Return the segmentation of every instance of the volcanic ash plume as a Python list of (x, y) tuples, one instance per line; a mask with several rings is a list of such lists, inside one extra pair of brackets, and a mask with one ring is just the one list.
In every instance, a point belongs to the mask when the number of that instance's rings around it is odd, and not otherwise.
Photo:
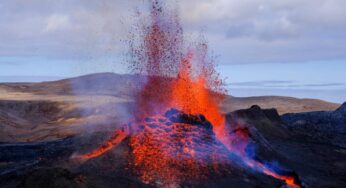
[[(145, 75), (145, 79), (139, 81), (139, 92), (135, 94), (135, 111), (133, 112), (134, 120), (126, 125), (121, 129), (115, 131), (112, 137), (98, 149), (87, 154), (78, 157), (88, 159), (97, 157), (110, 150), (126, 139), (129, 139), (129, 146), (132, 152), (131, 170), (145, 183), (157, 186), (168, 186), (177, 185), (188, 180), (201, 181), (224, 173), (222, 169), (226, 169), (225, 165), (234, 163), (229, 155), (236, 155), (242, 165), (249, 169), (264, 173), (275, 178), (285, 181), (291, 187), (299, 187), (297, 178), (284, 171), (262, 163), (253, 159), (247, 151), (250, 141), (250, 135), (249, 130), (232, 128), (225, 120), (225, 116), (220, 112), (219, 107), (226, 93), (223, 87), (223, 83), (215, 69), (214, 61), (208, 55), (208, 44), (203, 40), (189, 44), (184, 41), (183, 31), (176, 9), (167, 7), (163, 1), (153, 0), (150, 4), (150, 13), (148, 25), (144, 22), (139, 23), (131, 36), (133, 37), (129, 42), (131, 62), (129, 67), (133, 73)], [(142, 18), (141, 13), (137, 15)]]

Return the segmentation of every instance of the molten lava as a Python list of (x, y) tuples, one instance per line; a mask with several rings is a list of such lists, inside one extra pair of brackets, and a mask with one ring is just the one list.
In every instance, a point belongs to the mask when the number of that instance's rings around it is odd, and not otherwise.
[(237, 155), (248, 168), (261, 172), (278, 179), (285, 181), (287, 185), (295, 188), (299, 186), (295, 177), (278, 171), (254, 159), (246, 153), (250, 138), (248, 129), (241, 129), (234, 131), (227, 127), (224, 115), (220, 112), (219, 107), (225, 96), (222, 81), (215, 70), (215, 63), (207, 57), (207, 43), (203, 41), (198, 43), (195, 47), (184, 49), (183, 34), (176, 11), (164, 11), (163, 3), (158, 0), (152, 0), (150, 12), (151, 22), (149, 26), (141, 26), (137, 31), (142, 37), (140, 41), (130, 40), (130, 53), (132, 57), (131, 68), (138, 73), (148, 76), (135, 96), (136, 110), (133, 114), (135, 120), (132, 124), (134, 131), (126, 131), (122, 129), (115, 132), (112, 137), (99, 148), (92, 152), (81, 156), (86, 159), (94, 158), (106, 152), (116, 146), (127, 137), (129, 138), (129, 145), (132, 150), (132, 160), (131, 165), (137, 175), (143, 182), (160, 186), (179, 184), (187, 179), (196, 181), (206, 179), (220, 170), (220, 166), (230, 160), (229, 154)]
[(222, 100), (224, 95), (220, 94), (211, 96), (211, 91), (206, 88), (208, 88), (207, 83), (208, 78), (206, 76), (203, 71), (197, 77), (195, 80), (193, 80), (191, 70), (191, 61), (193, 54), (189, 53), (181, 62), (180, 69), (179, 68), (178, 78), (173, 82), (171, 98), (170, 97), (171, 102), (170, 105), (183, 111), (189, 114), (201, 114), (205, 115), (207, 119), (211, 121), (214, 126), (220, 126), (224, 124), (224, 117), (221, 113), (219, 109), (219, 105)]
[(122, 129), (116, 130), (108, 140), (101, 146), (98, 149), (86, 154), (78, 156), (79, 158), (86, 159), (94, 158), (101, 155), (115, 147), (125, 139), (128, 135), (123, 127)]
[(133, 150), (133, 167), (143, 182), (155, 185), (170, 186), (184, 182), (191, 181), (199, 181), (207, 178), (213, 173), (217, 173), (221, 166), (221, 161), (227, 161), (228, 157), (224, 147), (221, 143), (216, 140), (212, 130), (212, 126), (203, 115), (189, 115), (174, 109), (172, 109), (166, 112), (164, 116), (159, 116), (145, 119), (140, 126), (141, 131), (130, 138), (130, 145)]

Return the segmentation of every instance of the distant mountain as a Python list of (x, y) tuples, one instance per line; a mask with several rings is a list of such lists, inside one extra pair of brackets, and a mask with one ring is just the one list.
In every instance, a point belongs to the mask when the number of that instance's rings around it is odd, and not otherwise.
[(44, 82), (36, 83), (10, 83), (0, 84), (0, 89), (5, 87), (5, 89), (12, 91), (22, 92), (26, 92), (43, 95), (43, 94), (50, 95), (101, 95), (124, 96), (128, 96), (130, 91), (131, 93), (134, 88), (134, 84), (136, 84), (136, 80), (140, 79), (139, 76), (129, 75), (123, 75), (111, 73), (97, 73), (99, 74), (94, 74), (77, 77), (68, 79), (64, 79), (57, 81)]
[(52, 81), (59, 80), (63, 79), (63, 77), (53, 76), (0, 76), (0, 83), (11, 83), (23, 81), (28, 82), (39, 82), (43, 80), (46, 81)]
[[(144, 76), (127, 75), (123, 75), (111, 73), (97, 73), (99, 74), (94, 74), (56, 81), (36, 83), (22, 83), (0, 84), (0, 89), (15, 92), (20, 92), (29, 93), (37, 95), (99, 95), (114, 96), (128, 99), (131, 98), (131, 94), (135, 92), (139, 80), (143, 80)], [(234, 111), (235, 110), (248, 108), (256, 104), (264, 108), (276, 108), (280, 114), (289, 113), (314, 111), (329, 110), (334, 110), (339, 107), (340, 104), (332, 103), (320, 100), (312, 99), (300, 99), (289, 97), (270, 96), (254, 97), (236, 97), (228, 96), (221, 108), (226, 112)], [(0, 94), (0, 101), (2, 97)]]

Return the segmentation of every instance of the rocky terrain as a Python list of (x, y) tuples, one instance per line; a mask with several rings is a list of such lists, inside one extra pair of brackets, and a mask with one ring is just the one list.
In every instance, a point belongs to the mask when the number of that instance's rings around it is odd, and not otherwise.
[[(135, 187), (148, 187), (127, 170), (127, 161), (130, 155), (129, 150), (128, 140), (124, 140), (119, 146), (96, 158), (83, 162), (73, 160), (71, 156), (76, 152), (84, 152), (96, 147), (109, 137), (109, 132), (99, 131), (91, 133), (61, 139), (56, 141), (32, 143), (1, 144), (0, 164), (0, 182), (3, 187), (37, 187), (37, 185), (45, 185), (49, 187)], [(240, 123), (250, 130), (251, 138), (256, 146), (256, 156), (258, 160), (275, 161), (296, 174), (304, 187), (344, 187), (346, 183), (344, 178), (346, 163), (346, 148), (337, 143), (331, 144), (332, 138), (321, 139), (314, 137), (310, 137), (311, 133), (308, 127), (292, 131), (292, 124), (283, 121), (275, 109), (262, 110), (259, 106), (254, 106), (246, 110), (238, 110), (227, 115), (227, 121), (232, 124)], [(187, 183), (182, 185), (196, 187), (223, 187), (227, 186), (246, 187), (279, 187), (284, 183), (258, 172), (234, 166), (230, 168), (232, 173), (225, 173), (221, 176), (198, 183)]]
[(331, 145), (346, 148), (346, 102), (335, 111), (323, 111), (311, 112), (299, 113), (291, 114), (293, 113), (286, 114), (282, 116), (283, 121), (287, 124), (291, 132), (295, 132), (298, 136), (302, 132), (308, 131), (303, 135), (305, 140), (310, 139), (314, 141)]
[[(111, 132), (119, 127), (123, 119), (127, 117), (127, 109), (131, 109), (132, 100), (131, 93), (136, 87), (135, 76), (108, 74), (97, 74), (53, 82), (35, 83), (0, 84), (0, 187), (149, 187), (141, 182), (136, 175), (129, 171), (128, 160), (131, 156), (129, 140), (125, 139), (119, 146), (96, 158), (85, 161), (74, 160), (72, 156), (76, 153), (83, 153), (96, 148), (111, 136)], [(282, 166), (298, 177), (304, 187), (346, 187), (346, 181), (344, 177), (346, 173), (346, 104), (340, 105), (317, 100), (282, 97), (261, 97), (239, 98), (229, 96), (222, 106), (229, 124), (241, 124), (248, 130), (255, 147), (256, 159), (260, 161), (274, 161)], [(283, 182), (256, 171), (232, 164), (227, 164), (222, 175), (199, 182), (184, 182), (179, 186), (192, 187), (279, 187), (284, 186)]]

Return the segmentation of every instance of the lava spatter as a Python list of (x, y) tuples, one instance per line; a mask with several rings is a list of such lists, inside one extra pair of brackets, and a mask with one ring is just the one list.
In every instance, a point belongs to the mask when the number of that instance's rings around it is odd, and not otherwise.
[(150, 184), (167, 186), (189, 181), (199, 181), (208, 179), (212, 173), (216, 174), (222, 164), (229, 160), (228, 155), (224, 147), (216, 138), (213, 132), (211, 123), (202, 115), (189, 115), (175, 109), (172, 109), (166, 112), (164, 116), (159, 116), (146, 119), (140, 126), (143, 129), (130, 138), (130, 146), (133, 150), (133, 168), (142, 181)]

